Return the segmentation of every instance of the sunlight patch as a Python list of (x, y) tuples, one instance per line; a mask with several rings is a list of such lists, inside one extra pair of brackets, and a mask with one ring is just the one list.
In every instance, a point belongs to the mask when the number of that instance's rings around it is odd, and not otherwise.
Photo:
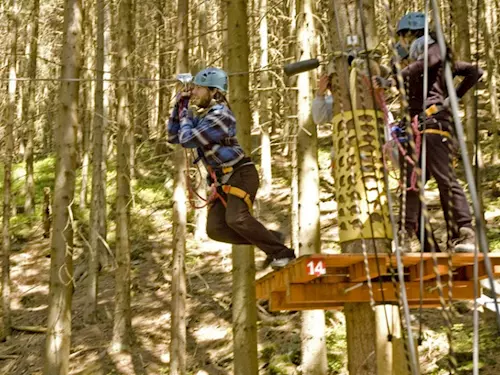
[(208, 326), (206, 327), (202, 327), (194, 332), (194, 336), (195, 336), (198, 342), (202, 342), (220, 340), (224, 339), (227, 335), (227, 329), (222, 327), (216, 326)]
[(160, 361), (165, 364), (166, 364), (170, 363), (170, 354), (169, 352), (165, 352), (160, 355)]
[(500, 209), (496, 209), (492, 211), (487, 211), (484, 213), (485, 219), (485, 220), (490, 221), (488, 220), (493, 220), (498, 217), (500, 216)]

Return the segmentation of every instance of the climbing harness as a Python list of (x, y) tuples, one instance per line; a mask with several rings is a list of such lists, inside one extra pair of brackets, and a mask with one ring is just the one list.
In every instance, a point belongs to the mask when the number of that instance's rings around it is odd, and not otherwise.
[[(235, 196), (243, 200), (247, 205), (250, 211), (253, 209), (253, 203), (250, 194), (238, 187), (227, 184), (228, 181), (234, 172), (241, 167), (254, 164), (249, 158), (244, 158), (244, 159), (235, 165), (236, 166), (223, 167), (217, 170), (207, 165), (206, 166), (210, 181), (210, 189), (211, 193), (209, 197), (205, 199), (199, 195), (193, 187), (188, 172), (186, 176), (189, 195), (189, 200), (192, 207), (196, 209), (200, 209), (213, 204), (219, 199), (224, 206), (227, 207), (227, 200), (222, 193)], [(193, 200), (194, 195), (205, 202), (202, 206), (198, 206), (194, 205)], [(199, 155), (191, 164), (196, 165), (204, 157)]]
[[(459, 144), (467, 182), (469, 187), (474, 214), (476, 221), (476, 228), (478, 235), (478, 243), (480, 248), (484, 255), (484, 261), (485, 267), (493, 294), (496, 295), (492, 266), (491, 261), (488, 255), (488, 244), (484, 222), (481, 212), (481, 208), (471, 165), (468, 157), (468, 153), (465, 141), (465, 136), (458, 110), (458, 102), (456, 93), (454, 89), (454, 85), (450, 62), (447, 57), (444, 62), (444, 76), (446, 83), (450, 100), (451, 107), (457, 138)], [(438, 5), (436, 0), (431, 0), (436, 29), (437, 39), (441, 52), (442, 56), (446, 56), (446, 46), (442, 29), (440, 23), (440, 18)], [(500, 308), (497, 301), (495, 306), (498, 329), (500, 330)]]

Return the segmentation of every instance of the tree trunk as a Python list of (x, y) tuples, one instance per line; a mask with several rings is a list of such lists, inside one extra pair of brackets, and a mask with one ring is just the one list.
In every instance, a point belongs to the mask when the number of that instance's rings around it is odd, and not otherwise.
[[(299, 105), (297, 115), (298, 119), (297, 152), (299, 215), (299, 255), (320, 253), (321, 244), (320, 239), (319, 177), (317, 131), (311, 115), (311, 108), (313, 96), (312, 89), (315, 78), (314, 72), (308, 72), (298, 75), (297, 81)], [(301, 344), (301, 369), (303, 373), (313, 375), (326, 375), (327, 371), (326, 345), (325, 334), (325, 316), (323, 310), (302, 311)], [(312, 58), (316, 53), (314, 20), (315, 10), (312, 0), (298, 0), (296, 4), (298, 17), (297, 24), (297, 43), (298, 59), (305, 60)]]
[[(470, 41), (471, 37), (469, 29), (468, 15), (469, 13), (467, 0), (452, 0), (452, 17), (456, 35), (461, 37), (454, 38), (454, 51), (457, 60), (471, 62), (471, 52)], [(464, 126), (467, 138), (466, 141), (468, 153), (471, 159), (473, 158), (475, 145), (475, 117), (476, 109), (474, 97), (474, 90), (470, 90), (462, 99), (465, 109), (465, 122)]]
[[(346, 59), (337, 57), (331, 67), (335, 70), (332, 82), (334, 98), (333, 143), (336, 154), (337, 166), (334, 171), (335, 186), (338, 197), (339, 234), (342, 253), (362, 253), (364, 246), (367, 253), (387, 253), (390, 249), (390, 243), (392, 232), (387, 203), (387, 194), (385, 190), (380, 139), (383, 134), (382, 113), (376, 109), (369, 82), (369, 74), (379, 75), (379, 67), (374, 61), (370, 61), (369, 69), (365, 59), (359, 62), (366, 64), (355, 71), (350, 71)], [(406, 363), (406, 359), (399, 357), (392, 358), (386, 354), (394, 349), (387, 340), (386, 315), (383, 306), (378, 306), (374, 309), (367, 303), (345, 304), (349, 374), (392, 374), (391, 360)], [(365, 50), (374, 48), (377, 44), (373, 0), (365, 0), (361, 3), (366, 40), (363, 40), (360, 13), (357, 3), (350, 0), (335, 3), (336, 14), (332, 13), (330, 28), (334, 50), (349, 50), (345, 47), (348, 35), (357, 34), (360, 41), (359, 47)], [(355, 75), (351, 99), (349, 95), (349, 74)], [(356, 30), (350, 31), (351, 26), (355, 24)], [(357, 112), (352, 110), (364, 110)]]
[[(163, 80), (167, 78), (167, 66), (166, 62), (167, 46), (167, 36), (165, 20), (165, 13), (162, 11), (158, 11), (157, 14), (156, 19), (158, 30), (158, 64), (160, 84), (159, 88), (158, 105), (156, 129), (158, 129), (159, 138), (156, 154), (164, 154), (166, 150), (165, 134), (166, 130), (166, 122), (168, 114), (168, 94), (167, 85)], [(158, 10), (165, 10), (165, 0), (158, 0)], [(186, 73), (187, 72), (179, 72), (181, 73)]]
[(117, 108), (116, 119), (118, 128), (117, 137), (117, 182), (116, 205), (116, 254), (117, 268), (115, 272), (115, 303), (112, 350), (118, 353), (129, 348), (131, 335), (130, 286), (130, 267), (129, 210), (131, 197), (130, 182), (130, 164), (131, 136), (132, 138), (128, 100), (128, 86), (130, 54), (130, 24), (131, 0), (120, 0), (118, 14), (118, 30), (117, 75), (116, 96)]
[[(135, 99), (138, 85), (136, 80), (127, 82), (127, 90), (128, 112), (130, 128), (129, 133), (129, 165), (128, 163), (130, 180), (129, 187), (131, 200), (129, 204), (133, 207), (135, 206), (134, 193), (134, 188), (136, 184), (135, 149), (136, 151), (135, 122), (135, 112), (136, 104)], [(136, 67), (141, 59), (137, 57), (136, 44), (136, 24), (135, 20), (137, 0), (130, 0), (129, 21), (128, 19), (129, 28), (127, 31), (127, 36), (129, 48), (129, 54), (128, 63), (129, 67), (128, 76), (133, 79), (136, 77)]]
[[(207, 23), (208, 19), (207, 14), (207, 1), (200, 1), (197, 10), (198, 34), (199, 32), (198, 45), (198, 69), (200, 70), (206, 67), (207, 61), (208, 51), (207, 51), (209, 44), (207, 33), (208, 27)], [(206, 227), (208, 212), (208, 207), (203, 207), (203, 208), (195, 210), (195, 229), (194, 236), (196, 240), (203, 241), (207, 239)], [(206, 168), (200, 166), (199, 171), (201, 172), (197, 175), (198, 181), (196, 181), (197, 191), (198, 197), (196, 199), (197, 206), (203, 206), (207, 198), (207, 187), (206, 183), (207, 173)]]
[[(186, 194), (187, 187), (185, 178), (186, 168), (185, 151), (178, 146), (174, 156), (175, 170), (174, 174), (173, 213), (173, 220), (174, 230), (173, 237), (172, 294), (170, 359), (170, 375), (184, 375), (186, 371), (186, 282), (185, 266), (186, 234), (187, 217)], [(177, 11), (177, 47), (176, 70), (177, 74), (189, 72), (189, 47), (188, 43), (189, 33), (188, 25), (189, 19), (189, 0), (179, 0)]]
[[(150, 91), (150, 85), (156, 84), (145, 81), (140, 83), (140, 81), (135, 83), (136, 88), (135, 95), (136, 95), (135, 108), (135, 119), (134, 124), (136, 136), (143, 142), (148, 142), (150, 135), (150, 129), (155, 129), (154, 126), (149, 127), (149, 104), (150, 98), (147, 96)], [(149, 46), (139, 43), (135, 50), (136, 62), (134, 65), (135, 75), (137, 78), (147, 80), (150, 69), (149, 64), (152, 58), (157, 58), (153, 51), (149, 55)], [(135, 19), (136, 39), (141, 40), (146, 37), (147, 27), (143, 23), (147, 16), (146, 16), (144, 7), (137, 7), (137, 1), (135, 5), (137, 9)], [(159, 86), (165, 84), (160, 81)], [(144, 64), (144, 57), (146, 60)]]
[[(298, 128), (296, 117), (298, 107), (297, 92), (296, 87), (297, 79), (296, 75), (291, 77), (285, 77), (285, 82), (287, 90), (286, 95), (286, 105), (283, 113), (289, 114), (285, 119), (285, 126), (283, 139), (287, 142), (283, 150), (283, 154), (287, 156), (291, 148), (291, 207), (291, 244), (294, 249), (299, 249), (299, 207), (298, 184), (297, 146), (295, 137)], [(297, 10), (295, 0), (291, 0), (285, 11), (287, 12), (291, 23), (284, 34), (284, 39), (289, 39), (289, 45), (287, 53), (287, 57), (293, 60), (297, 59), (296, 39), (297, 41), (296, 30), (296, 14)]]
[(81, 102), (79, 114), (80, 118), (80, 126), (82, 134), (81, 147), (81, 182), (79, 206), (82, 211), (87, 207), (88, 199), (88, 187), (90, 160), (90, 145), (91, 127), (90, 108), (93, 108), (91, 101), (92, 83), (89, 79), (92, 78), (90, 73), (93, 63), (91, 59), (92, 56), (91, 51), (93, 47), (93, 39), (92, 20), (94, 9), (93, 4), (84, 4), (83, 23), (83, 56), (85, 56), (84, 68), (81, 75), (85, 80), (80, 86), (80, 92)]
[[(46, 114), (42, 132), (43, 132), (43, 154), (46, 155), (53, 151), (53, 130), (52, 132), (53, 125), (57, 120), (54, 112), (53, 105), (57, 99), (57, 90), (54, 85), (52, 88), (48, 85), (46, 86), (45, 103), (45, 109)], [(55, 71), (51, 71), (51, 73), (55, 74)]]
[[(228, 51), (229, 47), (228, 18), (229, 20), (228, 13), (228, 7), (231, 0), (220, 0), (220, 5), (218, 15), (218, 25), (220, 25), (222, 30), (221, 33), (221, 42), (220, 47), (221, 45), (223, 51)], [(222, 53), (222, 63), (223, 69), (227, 70), (229, 62), (229, 55), (226, 53)]]
[(11, 0), (9, 5), (10, 9), (9, 19), (8, 40), (10, 50), (10, 54), (8, 60), (9, 76), (8, 87), (8, 101), (6, 111), (4, 138), (4, 166), (3, 199), (2, 236), (2, 302), (3, 328), (0, 334), (0, 340), (2, 341), (9, 337), (11, 333), (11, 319), (10, 296), (11, 287), (10, 282), (10, 253), (11, 249), (10, 234), (11, 202), (12, 188), (12, 168), (14, 141), (14, 124), (16, 120), (16, 77), (18, 18), (18, 9), (17, 0)]
[[(26, 215), (32, 215), (34, 211), (35, 201), (35, 189), (33, 161), (35, 125), (35, 81), (29, 80), (27, 94), (23, 96), (23, 118), (22, 123), (26, 125), (26, 142), (24, 154), (24, 158), (26, 171), (25, 192), (25, 202), (24, 206)], [(40, 0), (34, 0), (33, 4), (31, 24), (29, 26), (30, 31), (29, 36), (29, 50), (28, 77), (32, 79), (36, 78), (37, 59), (38, 49), (39, 17), (40, 9)]]
[[(255, 285), (255, 263), (253, 246), (233, 245), (232, 253), (233, 261), (233, 269), (232, 273), (233, 285), (232, 290), (234, 365), (234, 373), (240, 375), (258, 375), (256, 308)], [(247, 0), (229, 0), (227, 9), (228, 19), (228, 70), (235, 72), (245, 72), (249, 70), (249, 47), (247, 19)], [(249, 77), (245, 74), (231, 75), (229, 81), (231, 105), (237, 124), (237, 138), (248, 156), (251, 150), (251, 138), (250, 133), (251, 115), (249, 103)]]
[(496, 52), (495, 29), (494, 12), (492, 4), (487, 1), (483, 3), (482, 9), (483, 15), (480, 21), (481, 23), (482, 21), (484, 41), (486, 51), (488, 83), (488, 89), (491, 107), (491, 113), (490, 117), (492, 123), (490, 127), (493, 133), (493, 143), (491, 159), (491, 164), (497, 164), (500, 160), (500, 137), (499, 133), (500, 117), (500, 112), (498, 98), (497, 78), (498, 74), (498, 58)]
[[(203, 207), (203, 208), (195, 210), (195, 227), (194, 238), (199, 241), (207, 240), (208, 236), (207, 237), (206, 226), (207, 222), (208, 210), (207, 206)], [(200, 197), (196, 199), (198, 205), (203, 206), (207, 198), (207, 192), (206, 183), (208, 174), (205, 167), (200, 167), (197, 177), (196, 185), (198, 186), (197, 194)]]
[(108, 53), (109, 43), (109, 11), (104, 0), (96, 0), (96, 33), (97, 37), (96, 60), (96, 80), (94, 106), (95, 106), (92, 160), (93, 164), (92, 175), (92, 185), (90, 209), (90, 231), (89, 242), (90, 246), (88, 260), (89, 264), (88, 279), (87, 309), (86, 313), (88, 322), (96, 322), (98, 297), (98, 278), (100, 254), (107, 254), (107, 250), (102, 242), (106, 240), (106, 180), (105, 176), (106, 170), (106, 134), (108, 115), (108, 94), (109, 82), (107, 82), (109, 69)]
[(260, 26), (259, 24), (260, 46), (260, 69), (262, 70), (260, 74), (260, 92), (259, 121), (261, 136), (261, 169), (262, 175), (261, 188), (261, 195), (264, 197), (269, 197), (272, 187), (272, 167), (271, 158), (270, 123), (271, 118), (269, 104), (270, 95), (269, 86), (269, 72), (267, 71), (269, 62), (268, 35), (268, 0), (260, 0), (259, 12)]
[(70, 341), (71, 335), (71, 309), (73, 289), (73, 225), (70, 212), (75, 190), (76, 148), (76, 140), (78, 104), (78, 82), (71, 80), (79, 78), (82, 19), (81, 18), (81, 4), (79, 0), (67, 0), (65, 4), (64, 39), (63, 39), (61, 83), (59, 100), (61, 104), (57, 124), (56, 153), (56, 175), (54, 193), (53, 226), (53, 232), (51, 244), (51, 262), (50, 289), (47, 330), (44, 364), (44, 375), (68, 375), (69, 367)]

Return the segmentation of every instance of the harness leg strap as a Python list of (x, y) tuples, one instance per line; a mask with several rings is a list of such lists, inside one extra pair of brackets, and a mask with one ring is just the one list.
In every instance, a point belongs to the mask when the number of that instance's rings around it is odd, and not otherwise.
[(251, 211), (253, 207), (253, 203), (251, 199), (249, 194), (240, 188), (229, 185), (222, 185), (222, 188), (225, 193), (228, 194), (235, 196), (243, 200), (247, 205), (250, 211)]

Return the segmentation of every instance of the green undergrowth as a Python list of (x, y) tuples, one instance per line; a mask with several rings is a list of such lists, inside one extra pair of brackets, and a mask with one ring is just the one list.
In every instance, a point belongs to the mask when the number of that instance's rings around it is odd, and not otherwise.
[[(165, 157), (151, 158), (142, 162), (139, 158), (151, 155), (152, 150), (142, 149), (143, 155), (138, 155), (138, 160), (136, 166), (136, 176), (131, 185), (133, 197), (130, 203), (131, 220), (130, 225), (132, 243), (140, 242), (146, 239), (156, 230), (154, 223), (159, 214), (167, 224), (170, 220), (172, 201), (172, 182), (171, 169), (165, 166)], [(42, 225), (44, 190), (47, 186), (51, 191), (51, 199), (53, 199), (55, 176), (55, 155), (49, 155), (37, 159), (34, 164), (35, 192), (35, 212), (31, 215), (24, 213), (25, 191), (25, 163), (14, 163), (12, 170), (12, 202), (11, 231), (15, 242), (24, 242), (41, 230)], [(82, 183), (82, 169), (78, 168), (76, 172), (75, 191), (74, 200), (72, 206), (74, 219), (84, 233), (88, 233), (88, 224), (91, 194), (92, 166), (90, 166), (88, 173), (86, 206), (82, 210), (79, 205)], [(116, 164), (112, 161), (108, 161), (106, 183), (108, 226), (112, 229), (115, 216), (116, 186)], [(0, 167), (0, 189), (3, 189), (4, 170)], [(114, 231), (108, 231), (110, 245), (114, 239)]]

